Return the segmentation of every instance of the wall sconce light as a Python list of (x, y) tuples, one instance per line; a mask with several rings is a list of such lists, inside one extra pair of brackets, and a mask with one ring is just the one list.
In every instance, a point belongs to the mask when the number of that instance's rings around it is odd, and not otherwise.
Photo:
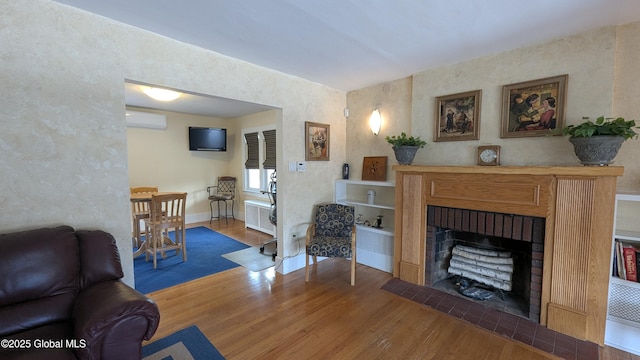
[(166, 89), (149, 87), (143, 87), (143, 92), (150, 97), (158, 101), (162, 101), (166, 102), (175, 100), (182, 95), (180, 92), (178, 92)]
[(377, 136), (379, 133), (381, 126), (381, 117), (380, 113), (378, 109), (375, 109), (372, 113), (369, 120), (369, 125), (371, 130), (373, 134)]

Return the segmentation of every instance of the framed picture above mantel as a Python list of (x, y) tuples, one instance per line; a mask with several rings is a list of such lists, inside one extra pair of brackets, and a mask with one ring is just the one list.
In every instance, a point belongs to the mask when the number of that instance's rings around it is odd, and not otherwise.
[(436, 97), (435, 116), (435, 125), (434, 142), (449, 141), (472, 140), (479, 140), (479, 135), (481, 100), (482, 90), (476, 90), (467, 92), (454, 94), (445, 96)]
[(568, 74), (511, 84), (503, 86), (501, 128), (501, 138), (531, 137), (555, 135), (561, 135), (561, 132), (553, 130), (564, 128), (565, 118), (565, 101), (567, 88)]

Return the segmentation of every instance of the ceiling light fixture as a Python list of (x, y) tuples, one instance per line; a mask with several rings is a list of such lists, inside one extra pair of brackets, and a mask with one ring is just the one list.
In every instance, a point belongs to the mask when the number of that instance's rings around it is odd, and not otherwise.
[(143, 92), (150, 97), (158, 101), (162, 101), (166, 102), (175, 100), (182, 95), (180, 92), (178, 92), (166, 89), (149, 87), (143, 87)]
[(381, 126), (381, 117), (380, 113), (378, 109), (375, 109), (372, 113), (369, 120), (369, 125), (373, 134), (377, 136), (379, 133)]

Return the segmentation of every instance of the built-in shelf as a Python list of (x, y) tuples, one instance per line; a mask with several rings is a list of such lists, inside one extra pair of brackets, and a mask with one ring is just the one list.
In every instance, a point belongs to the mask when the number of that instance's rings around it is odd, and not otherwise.
[(619, 229), (615, 230), (615, 238), (634, 242), (638, 242), (639, 247), (640, 245), (640, 231), (636, 231), (622, 230)]
[(377, 228), (369, 226), (363, 225), (356, 225), (357, 228), (364, 231), (368, 231), (374, 233), (378, 233), (383, 235), (392, 236), (394, 235), (394, 229), (390, 227)]
[[(334, 202), (341, 204), (355, 206), (356, 215), (372, 225), (356, 224), (357, 239), (356, 246), (357, 262), (369, 266), (388, 272), (393, 272), (393, 244), (394, 234), (395, 186), (393, 182), (350, 180), (338, 179), (335, 184)], [(368, 200), (368, 190), (374, 190), (376, 199), (370, 204)], [(382, 214), (382, 228), (373, 227), (376, 218)]]
[[(616, 276), (611, 276), (609, 287), (609, 296), (605, 336), (605, 344), (634, 354), (640, 355), (640, 315), (640, 283), (622, 279)], [(634, 244), (640, 249), (640, 225), (636, 224), (640, 209), (640, 192), (619, 192), (616, 196), (615, 219), (612, 246), (611, 266), (613, 267), (613, 254), (615, 250), (615, 241), (620, 240)]]
[(336, 184), (353, 184), (359, 186), (374, 186), (391, 187), (395, 187), (395, 183), (394, 182), (386, 181), (372, 181), (368, 180), (350, 179), (338, 179), (337, 181), (336, 179)]
[(389, 204), (377, 203), (369, 204), (371, 203), (355, 200), (343, 199), (339, 199), (335, 202), (342, 204), (357, 206), (369, 207), (371, 208), (388, 209), (393, 210), (394, 208), (394, 204)]

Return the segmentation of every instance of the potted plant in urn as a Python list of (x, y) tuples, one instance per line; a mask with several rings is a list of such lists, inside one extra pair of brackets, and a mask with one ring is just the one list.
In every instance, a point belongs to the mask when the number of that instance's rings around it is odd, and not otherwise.
[(568, 125), (562, 129), (562, 134), (566, 136), (570, 136), (569, 140), (574, 146), (574, 150), (576, 155), (582, 164), (586, 166), (607, 166), (616, 156), (623, 142), (630, 139), (639, 137), (634, 129), (638, 129), (635, 124), (635, 120), (626, 120), (622, 117), (614, 118), (606, 118), (600, 115), (595, 122), (590, 121), (588, 117), (583, 117), (584, 122), (577, 125)]
[(420, 137), (412, 137), (414, 136), (407, 137), (406, 133), (402, 132), (399, 136), (386, 136), (386, 141), (392, 145), (397, 162), (401, 165), (410, 165), (412, 162), (418, 150), (426, 145), (426, 141), (420, 139)]

